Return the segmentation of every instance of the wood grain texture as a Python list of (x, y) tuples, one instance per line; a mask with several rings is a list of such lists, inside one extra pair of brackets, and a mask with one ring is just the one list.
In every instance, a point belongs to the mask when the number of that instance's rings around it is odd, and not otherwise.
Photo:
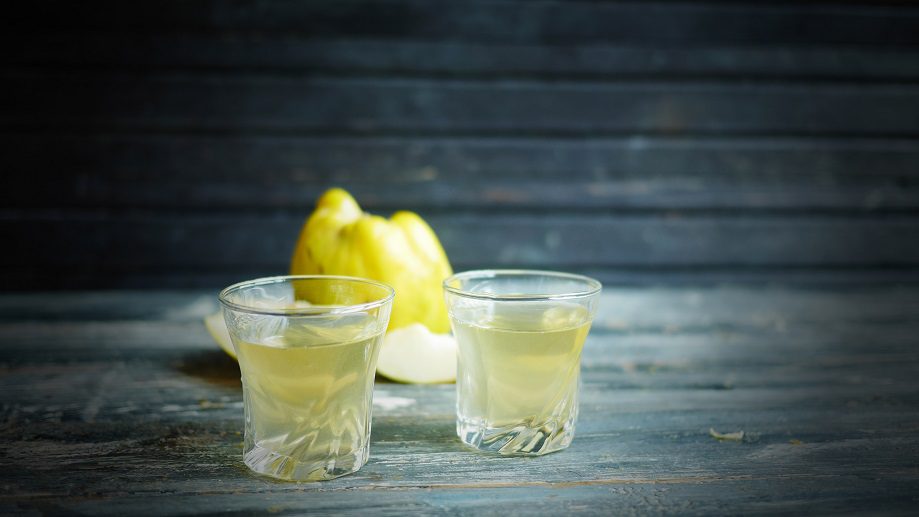
[[(322, 484), (280, 484), (250, 475), (240, 462), (242, 415), (238, 369), (210, 340), (199, 319), (216, 307), (212, 292), (172, 291), (5, 295), (0, 298), (0, 482), (3, 513), (149, 513), (187, 515), (214, 513), (380, 513), (405, 514), (565, 512), (587, 514), (672, 512), (698, 514), (801, 512), (908, 512), (915, 507), (919, 477), (914, 468), (919, 456), (919, 394), (914, 381), (919, 365), (914, 337), (919, 330), (919, 291), (906, 288), (869, 288), (852, 290), (612, 288), (606, 290), (583, 356), (583, 384), (578, 436), (569, 450), (537, 459), (501, 458), (464, 449), (453, 435), (453, 386), (409, 386), (377, 381), (375, 399), (404, 401), (403, 407), (375, 407), (371, 461), (356, 474)], [(742, 443), (717, 442), (708, 429), (746, 432)]]
[(282, 272), (299, 226), (326, 187), (344, 186), (374, 213), (411, 209), (430, 217), (457, 267), (519, 266), (581, 270), (615, 282), (720, 281), (898, 283), (916, 281), (919, 138), (919, 8), (904, 2), (677, 2), (344, 0), (339, 2), (237, 1), (94, 2), (88, 6), (45, 0), (18, 5), (1, 18), (0, 73), (6, 92), (0, 99), (0, 234), (11, 250), (0, 257), (0, 278), (7, 289), (212, 286), (247, 277)]
[(143, 31), (207, 32), (212, 31), (301, 34), (317, 37), (333, 37), (471, 41), (493, 43), (554, 43), (571, 44), (600, 43), (647, 45), (723, 44), (736, 46), (772, 44), (803, 45), (835, 44), (890, 47), (919, 45), (919, 37), (914, 31), (919, 15), (911, 6), (859, 2), (849, 5), (838, 2), (776, 2), (753, 6), (731, 2), (566, 2), (483, 1), (460, 3), (402, 0), (382, 2), (355, 0), (300, 3), (287, 1), (273, 2), (244, 1), (227, 4), (215, 0), (190, 3), (176, 0), (132, 6), (112, 0), (94, 2), (95, 9), (88, 10), (60, 0), (45, 0), (30, 3), (3, 21), (10, 30), (22, 31), (25, 26), (53, 30), (73, 28)]
[(906, 85), (812, 84), (751, 84), (638, 82), (610, 83), (402, 79), (277, 77), (273, 76), (161, 74), (152, 76), (118, 73), (112, 75), (25, 71), (0, 74), (8, 91), (0, 113), (0, 126), (8, 130), (29, 130), (55, 127), (73, 130), (101, 129), (123, 131), (135, 130), (285, 132), (314, 134), (513, 135), (564, 135), (583, 136), (630, 133), (671, 134), (822, 135), (919, 136), (919, 86)]
[(20, 35), (21, 49), (0, 49), (0, 60), (22, 67), (52, 67), (141, 70), (240, 70), (325, 75), (351, 75), (504, 78), (522, 77), (615, 80), (660, 77), (670, 79), (716, 77), (726, 79), (818, 80), (837, 79), (859, 81), (914, 81), (919, 78), (918, 51), (911, 48), (871, 49), (831, 46), (740, 46), (626, 46), (606, 43), (546, 45), (542, 43), (492, 44), (470, 41), (434, 41), (406, 39), (320, 39), (307, 35), (238, 32), (222, 33), (199, 33), (64, 30), (40, 31)]
[[(547, 218), (540, 214), (422, 213), (441, 238), (456, 270), (480, 267), (543, 267), (547, 264), (560, 268), (787, 267), (810, 268), (910, 268), (919, 261), (919, 222), (912, 216), (843, 217), (831, 216), (741, 216), (681, 215), (577, 214)], [(27, 272), (54, 256), (54, 267), (38, 274), (51, 276), (42, 280), (58, 287), (71, 285), (69, 275), (89, 275), (97, 286), (117, 287), (119, 274), (138, 275), (181, 270), (208, 273), (228, 272), (224, 280), (240, 280), (240, 273), (267, 275), (286, 273), (297, 233), (305, 218), (286, 214), (185, 214), (169, 217), (140, 214), (48, 214), (41, 218), (0, 217), (0, 237), (21, 244), (3, 259), (7, 267)], [(32, 275), (13, 275), (6, 287), (30, 288)], [(194, 285), (209, 285), (205, 276)]]
[(338, 185), (350, 190), (368, 210), (393, 210), (409, 206), (417, 210), (438, 211), (453, 209), (503, 210), (513, 209), (576, 210), (689, 210), (881, 212), (919, 209), (919, 141), (862, 139), (775, 139), (634, 137), (578, 139), (500, 138), (352, 138), (207, 135), (47, 134), (10, 133), (0, 140), (0, 151), (11, 162), (10, 188), (0, 192), (0, 197), (8, 208), (55, 209), (102, 207), (160, 210), (193, 209), (297, 210), (305, 214), (325, 189)]

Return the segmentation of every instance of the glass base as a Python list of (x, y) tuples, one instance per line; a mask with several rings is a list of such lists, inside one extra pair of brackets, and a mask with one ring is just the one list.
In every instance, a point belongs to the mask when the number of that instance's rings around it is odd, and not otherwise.
[(318, 481), (329, 480), (356, 472), (365, 464), (369, 456), (369, 444), (349, 454), (312, 461), (298, 460), (256, 445), (250, 450), (244, 453), (244, 462), (253, 472), (286, 481)]
[(528, 422), (522, 422), (512, 425), (501, 427), (489, 427), (483, 419), (465, 419), (458, 416), (457, 423), (457, 434), (463, 443), (479, 450), (507, 455), (537, 456), (559, 451), (568, 447), (572, 442), (574, 435), (574, 418), (562, 422), (556, 420), (545, 422), (537, 426), (530, 426)]

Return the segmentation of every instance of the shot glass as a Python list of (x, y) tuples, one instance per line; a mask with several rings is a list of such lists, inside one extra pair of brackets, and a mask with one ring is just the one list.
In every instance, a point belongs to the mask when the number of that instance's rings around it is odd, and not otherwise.
[(581, 352), (597, 307), (601, 286), (600, 282), (584, 276), (555, 272), (520, 270), (482, 270), (456, 274), (444, 281), (446, 302), (458, 348), (457, 395), (457, 434), (464, 443), (477, 449), (509, 455), (540, 455), (568, 448), (574, 436), (577, 416)]
[(379, 350), (389, 319), (394, 292), (388, 285), (359, 278), (326, 276), (282, 276), (242, 282), (226, 288), (218, 296), (240, 366), (244, 398), (245, 428), (243, 460), (253, 472), (284, 480), (299, 481), (325, 480), (356, 472), (368, 459), (374, 377)]

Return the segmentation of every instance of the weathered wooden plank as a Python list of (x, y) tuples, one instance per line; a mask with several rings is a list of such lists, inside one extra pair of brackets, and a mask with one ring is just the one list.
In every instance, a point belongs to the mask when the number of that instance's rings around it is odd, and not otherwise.
[[(602, 370), (617, 366), (620, 372), (655, 371), (659, 373), (711, 366), (713, 361), (735, 366), (742, 359), (761, 361), (775, 355), (786, 362), (824, 360), (830, 355), (844, 363), (848, 354), (867, 353), (862, 359), (893, 357), (913, 338), (909, 329), (919, 324), (919, 297), (912, 288), (880, 288), (848, 290), (713, 288), (698, 289), (672, 288), (606, 288), (585, 354), (585, 367)], [(117, 352), (149, 359), (180, 350), (216, 351), (200, 320), (218, 308), (212, 292), (139, 291), (131, 293), (43, 293), (12, 295), (0, 298), (0, 313), (6, 322), (0, 325), (0, 342), (5, 343), (6, 360), (41, 354), (54, 362), (98, 359)], [(615, 356), (622, 353), (643, 359), (633, 365)]]
[[(806, 289), (773, 286), (753, 289), (737, 286), (697, 287), (628, 287), (608, 285), (604, 288), (594, 329), (613, 334), (691, 334), (749, 332), (781, 332), (812, 327), (829, 336), (842, 326), (902, 324), (916, 322), (919, 317), (919, 294), (911, 287), (884, 286), (832, 289)], [(54, 292), (26, 292), (0, 297), (0, 321), (19, 325), (38, 324), (33, 331), (50, 321), (81, 323), (86, 322), (119, 322), (196, 323), (219, 308), (216, 299), (219, 286), (212, 289)]]
[(19, 323), (57, 321), (67, 322), (82, 321), (88, 322), (119, 321), (196, 322), (217, 310), (216, 296), (222, 286), (196, 291), (184, 290), (103, 291), (61, 292), (24, 292), (8, 296), (0, 296), (0, 321)]
[(605, 133), (702, 134), (762, 134), (910, 136), (919, 134), (919, 87), (905, 85), (713, 83), (678, 84), (663, 82), (583, 83), (564, 82), (322, 78), (204, 75), (109, 75), (42, 72), (4, 73), (1, 77), (9, 91), (0, 116), (0, 125), (7, 129), (106, 129), (116, 131), (144, 130), (290, 132), (320, 134), (438, 134), (515, 135), (538, 134), (592, 136)]
[[(824, 347), (831, 352), (846, 352), (845, 342), (857, 336), (861, 340), (869, 339), (871, 335), (900, 343), (911, 335), (900, 333), (897, 326), (919, 325), (916, 309), (917, 299), (893, 298), (903, 306), (891, 311), (877, 309), (852, 317), (848, 313), (859, 312), (858, 297), (843, 297), (846, 301), (835, 306), (840, 313), (832, 313), (833, 306), (826, 306), (826, 312), (795, 315), (791, 307), (771, 313), (754, 313), (748, 318), (725, 321), (716, 316), (704, 315), (649, 321), (627, 316), (635, 307), (611, 306), (615, 297), (605, 297), (600, 316), (594, 324), (591, 339), (614, 343), (617, 350), (627, 350), (632, 354), (672, 358), (666, 347), (680, 344), (679, 354), (707, 353), (708, 348), (697, 348), (707, 339), (716, 341), (710, 345), (724, 347), (718, 353), (732, 359), (756, 352), (759, 346), (795, 348), (807, 341), (813, 347)], [(47, 353), (62, 360), (89, 359), (93, 350), (99, 355), (120, 351), (126, 353), (139, 353), (150, 347), (152, 353), (200, 344), (212, 349), (201, 325), (203, 317), (214, 311), (211, 297), (202, 298), (188, 305), (190, 311), (180, 315), (145, 304), (143, 297), (137, 296), (135, 308), (109, 315), (77, 311), (65, 318), (63, 311), (33, 315), (21, 310), (7, 311), (0, 326), (0, 336), (9, 343), (7, 350), (13, 359), (18, 352)], [(58, 299), (68, 294), (43, 294), (48, 304), (59, 304)], [(10, 304), (29, 304), (17, 295), (9, 295)], [(875, 352), (884, 352), (883, 343), (877, 342)], [(658, 338), (665, 335), (666, 345)], [(892, 331), (887, 324), (896, 325)], [(588, 352), (587, 359), (595, 358)]]
[[(698, 4), (675, 3), (585, 2), (474, 2), (475, 16), (470, 16), (470, 5), (406, 0), (381, 3), (364, 0), (328, 2), (237, 2), (228, 5), (218, 1), (190, 3), (174, 0), (147, 5), (129, 5), (115, 1), (96, 2), (91, 12), (59, 0), (47, 0), (24, 5), (4, 22), (7, 29), (25, 32), (37, 29), (116, 29), (125, 31), (166, 30), (178, 32), (226, 31), (306, 34), (315, 37), (387, 38), (512, 43), (624, 43), (635, 45), (735, 44), (740, 45), (779, 43), (787, 45), (834, 44), (888, 46), (919, 45), (916, 29), (919, 14), (907, 6), (848, 5), (785, 3), (750, 6), (718, 2)], [(507, 29), (513, 21), (514, 30)]]
[(611, 79), (659, 77), (674, 78), (698, 78), (702, 77), (795, 79), (914, 80), (919, 78), (919, 55), (909, 49), (857, 48), (831, 46), (790, 48), (786, 45), (763, 47), (698, 46), (686, 47), (642, 47), (594, 44), (589, 45), (501, 44), (459, 41), (336, 39), (319, 40), (308, 36), (238, 33), (197, 34), (168, 32), (140, 33), (59, 30), (51, 32), (38, 31), (21, 35), (19, 49), (0, 49), (0, 60), (13, 65), (52, 67), (106, 67), (126, 69), (178, 68), (238, 69), (316, 74), (476, 77), (558, 77), (586, 79)]
[[(864, 460), (857, 470), (863, 475), (896, 476), (884, 467), (905, 467), (909, 458), (896, 458), (893, 445), (914, 449), (917, 440), (906, 431), (887, 431), (871, 423), (870, 418), (887, 419), (892, 411), (858, 410), (859, 418), (835, 418), (828, 412), (805, 413), (793, 410), (721, 412), (714, 408), (691, 408), (699, 417), (687, 416), (688, 411), (669, 416), (651, 411), (642, 419), (623, 412), (597, 426), (597, 419), (585, 414), (578, 424), (587, 424), (568, 451), (536, 460), (485, 455), (465, 448), (454, 435), (453, 415), (374, 417), (373, 460), (362, 471), (344, 480), (318, 487), (299, 485), (309, 491), (349, 487), (358, 488), (467, 487), (543, 483), (547, 484), (621, 482), (650, 483), (669, 480), (684, 483), (699, 481), (699, 474), (711, 480), (730, 478), (767, 479), (781, 475), (798, 475), (802, 480), (845, 474), (840, 468)], [(116, 472), (128, 476), (107, 492), (123, 489), (145, 490), (143, 480), (165, 492), (209, 492), (204, 485), (219, 478), (226, 490), (252, 491), (262, 487), (280, 492), (298, 489), (297, 485), (261, 482), (260, 478), (247, 474), (240, 460), (242, 417), (241, 407), (233, 408), (239, 417), (228, 421), (215, 416), (189, 420), (188, 414), (176, 416), (180, 423), (125, 419), (120, 422), (95, 422), (96, 434), (87, 423), (46, 421), (23, 423), (34, 428), (20, 435), (5, 430), (3, 449), (9, 462), (21, 463), (31, 452), (50, 461), (23, 469), (22, 476), (39, 478), (36, 488), (59, 492), (80, 481), (94, 485)], [(711, 426), (752, 426), (748, 439), (740, 443), (718, 443), (708, 432)], [(60, 480), (61, 486), (43, 486), (62, 463), (82, 472), (82, 480)], [(887, 422), (896, 426), (914, 425), (915, 412)], [(182, 479), (160, 479), (170, 468), (182, 473)], [(816, 419), (838, 427), (832, 432), (820, 431)], [(129, 471), (142, 461), (150, 461), (149, 470)], [(796, 438), (810, 447), (795, 448), (789, 441)], [(769, 424), (766, 420), (784, 419), (783, 424)], [(612, 426), (607, 432), (597, 432), (596, 427)], [(770, 467), (769, 460), (782, 462)]]
[[(441, 239), (456, 268), (525, 266), (558, 268), (639, 265), (643, 267), (680, 266), (803, 266), (840, 267), (875, 266), (909, 267), (919, 263), (919, 224), (912, 216), (870, 217), (795, 216), (755, 217), (738, 215), (710, 216), (569, 215), (552, 217), (518, 214), (502, 215), (424, 214)], [(124, 277), (155, 271), (182, 269), (254, 271), (260, 268), (268, 275), (286, 272), (296, 236), (305, 216), (273, 215), (200, 215), (146, 217), (132, 214), (107, 216), (61, 214), (44, 216), (6, 217), (0, 223), (0, 234), (9, 242), (20, 243), (15, 252), (3, 256), (4, 267), (43, 273), (57, 267), (92, 273), (101, 283), (105, 273), (116, 271)], [(17, 273), (6, 280), (15, 286)]]
[[(883, 379), (887, 394), (897, 389), (912, 393), (915, 370), (896, 366), (919, 363), (919, 353), (913, 346), (919, 327), (919, 299), (914, 290), (892, 288), (846, 291), (759, 290), (718, 288), (714, 289), (608, 289), (601, 303), (601, 309), (584, 352), (583, 362), (586, 384), (606, 390), (744, 390), (809, 388), (794, 395), (797, 406), (824, 405), (827, 391), (854, 404), (872, 387), (872, 379)], [(204, 329), (200, 318), (216, 309), (213, 294), (139, 293), (129, 294), (104, 293), (85, 296), (70, 294), (9, 296), (0, 299), (0, 313), (10, 322), (0, 324), (0, 364), (8, 365), (7, 375), (47, 373), (63, 381), (43, 381), (54, 391), (62, 383), (72, 387), (81, 377), (92, 383), (108, 364), (123, 372), (126, 362), (141, 363), (136, 368), (151, 370), (151, 364), (166, 362), (177, 371), (196, 372), (199, 377), (227, 385), (239, 385), (234, 363), (223, 357)], [(215, 395), (182, 385), (172, 407), (184, 414), (197, 412), (199, 400), (213, 399)], [(608, 401), (620, 412), (627, 406), (649, 410), (655, 406), (643, 397), (594, 401), (586, 395), (582, 403), (606, 407)], [(110, 409), (119, 415), (155, 414), (160, 408), (131, 405)], [(23, 387), (26, 391), (10, 397), (28, 406), (27, 397), (43, 396), (32, 387)], [(122, 378), (138, 381), (150, 374), (122, 373)], [(148, 382), (165, 390), (165, 379), (156, 378)], [(767, 397), (760, 391), (751, 399), (763, 402)], [(60, 395), (57, 403), (49, 413), (61, 411)], [(742, 397), (740, 407), (751, 402)], [(228, 403), (224, 393), (219, 404)], [(20, 322), (30, 316), (35, 322)], [(848, 371), (858, 366), (857, 375)]]
[[(919, 400), (913, 381), (919, 369), (916, 353), (887, 353), (888, 359), (878, 360), (863, 352), (801, 359), (792, 353), (786, 361), (774, 355), (773, 365), (765, 366), (760, 351), (754, 350), (749, 367), (730, 360), (710, 367), (703, 362), (684, 361), (684, 365), (621, 369), (584, 367), (580, 425), (587, 435), (608, 434), (610, 427), (668, 434), (680, 425), (707, 438), (708, 427), (745, 426), (750, 433), (800, 433), (811, 435), (840, 432), (826, 425), (841, 426), (865, 435), (871, 429), (897, 422), (886, 434), (909, 436), (917, 419), (916, 411), (907, 409), (900, 416), (880, 415), (889, 422), (876, 422), (880, 414), (897, 408), (915, 408)], [(15, 427), (17, 433), (40, 434), (40, 425), (112, 422), (159, 427), (187, 422), (205, 425), (209, 420), (240, 426), (243, 405), (237, 364), (212, 346), (209, 350), (146, 349), (133, 355), (112, 352), (105, 360), (56, 362), (48, 354), (19, 352), (20, 359), (4, 355), (0, 389), (7, 401), (2, 418), (25, 427)], [(395, 384), (379, 379), (376, 392), (378, 416), (391, 417), (390, 422), (422, 426), (437, 421), (437, 438), (403, 436), (391, 436), (384, 430), (380, 436), (383, 441), (423, 441), (431, 439), (450, 449), (456, 439), (451, 426), (456, 405), (453, 385), (419, 387)], [(624, 365), (632, 361), (626, 350), (619, 354)], [(606, 345), (608, 354), (617, 352), (615, 345)], [(889, 344), (903, 350), (902, 342)], [(584, 440), (603, 440), (602, 435)]]
[[(894, 416), (881, 414), (895, 407), (915, 407), (919, 396), (909, 381), (916, 374), (916, 356), (888, 367), (888, 375), (880, 377), (872, 364), (850, 363), (836, 382), (826, 382), (829, 373), (813, 367), (802, 374), (813, 376), (810, 384), (786, 383), (779, 374), (772, 383), (718, 389), (702, 386), (667, 384), (668, 371), (637, 371), (632, 374), (647, 387), (638, 389), (618, 384), (609, 372), (585, 369), (581, 425), (587, 446), (579, 449), (584, 456), (577, 461), (589, 461), (591, 442), (598, 445), (612, 435), (632, 434), (631, 439), (653, 442), (682, 428), (687, 433), (675, 438), (703, 444), (711, 440), (707, 427), (745, 426), (754, 444), (761, 440), (786, 441), (791, 433), (817, 442), (850, 432), (864, 439), (880, 431), (879, 425), (916, 420), (915, 410)], [(217, 433), (241, 426), (241, 398), (237, 371), (231, 360), (217, 351), (207, 354), (168, 352), (153, 358), (114, 359), (106, 362), (5, 366), (0, 387), (9, 402), (4, 409), (4, 419), (21, 424), (15, 432), (39, 439), (61, 439), (86, 422), (110, 427), (135, 423), (156, 432), (188, 423), (200, 428), (214, 421)], [(395, 443), (421, 454), (428, 445), (441, 453), (457, 449), (452, 427), (453, 386), (410, 386), (381, 383), (377, 386), (379, 443)], [(909, 437), (913, 429), (898, 424), (882, 431), (885, 436)], [(55, 422), (65, 427), (54, 431)], [(879, 416), (891, 422), (877, 422)], [(790, 356), (789, 366), (798, 359)], [(859, 374), (863, 380), (848, 378)]]
[(919, 207), (919, 192), (914, 183), (919, 144), (913, 140), (656, 138), (568, 139), (389, 138), (385, 139), (178, 135), (38, 134), (6, 134), (0, 147), (10, 166), (10, 187), (0, 195), (8, 208), (95, 207), (309, 209), (324, 189), (334, 185), (347, 188), (370, 210), (411, 207), (415, 209), (478, 208), (629, 209), (846, 210), (869, 211), (913, 209)]
[[(142, 304), (145, 293), (95, 293), (79, 308), (80, 294), (63, 294), (42, 300), (42, 294), (0, 296), (5, 322), (0, 325), (0, 472), (2, 509), (11, 511), (121, 513), (155, 506), (163, 513), (298, 511), (322, 509), (344, 513), (374, 510), (397, 513), (472, 512), (538, 510), (606, 514), (609, 508), (711, 513), (792, 510), (910, 509), (916, 503), (919, 399), (913, 380), (919, 371), (919, 357), (911, 339), (919, 325), (916, 289), (809, 290), (720, 288), (716, 289), (617, 289), (604, 294), (596, 328), (586, 347), (578, 436), (568, 451), (536, 459), (503, 458), (465, 450), (453, 436), (453, 386), (415, 386), (377, 383), (371, 461), (357, 474), (326, 483), (301, 485), (271, 482), (248, 474), (240, 462), (241, 398), (236, 365), (212, 344), (196, 319), (213, 308), (211, 294), (162, 292), (150, 295), (151, 320), (130, 308)], [(718, 443), (707, 429), (746, 431), (741, 443)], [(12, 306), (25, 313), (36, 307), (35, 323), (18, 322)]]
[[(601, 319), (592, 331), (582, 362), (585, 371), (593, 378), (602, 375), (619, 388), (671, 388), (677, 385), (722, 389), (807, 383), (830, 385), (863, 382), (836, 378), (838, 371), (855, 364), (880, 371), (899, 361), (916, 361), (919, 353), (909, 349), (919, 328), (919, 322), (902, 321), (892, 329), (885, 326), (866, 328), (866, 324), (841, 323), (831, 331), (824, 330), (826, 325), (792, 325), (792, 331), (754, 328), (725, 330), (715, 326), (706, 330), (650, 330), (619, 333), (606, 330)], [(19, 367), (29, 364), (63, 364), (134, 360), (153, 361), (188, 356), (191, 363), (199, 366), (218, 351), (199, 320), (185, 323), (147, 322), (46, 323), (0, 323), (0, 339), (10, 344), (0, 352), (0, 362)], [(644, 373), (654, 374), (652, 385), (643, 385), (636, 380)]]
[[(453, 439), (451, 387), (384, 386), (377, 395), (415, 401), (417, 406), (393, 411), (379, 407), (375, 421), (374, 460), (357, 475), (323, 486), (280, 485), (246, 476), (239, 462), (240, 403), (238, 389), (213, 382), (165, 381), (159, 364), (140, 361), (74, 375), (80, 367), (59, 369), (29, 391), (11, 390), (7, 381), (5, 393), (20, 400), (49, 400), (48, 393), (58, 394), (56, 404), (8, 406), (5, 416), (18, 424), (6, 432), (6, 463), (17, 468), (17, 481), (40, 491), (35, 499), (66, 496), (69, 491), (90, 489), (112, 497), (123, 491), (148, 495), (265, 491), (280, 492), (362, 487), (366, 490), (391, 488), (476, 489), (533, 485), (563, 489), (569, 486), (669, 482), (687, 484), (728, 479), (762, 480), (793, 476), (805, 482), (831, 475), (838, 480), (840, 468), (848, 468), (851, 475), (896, 476), (887, 469), (906, 462), (899, 448), (915, 449), (917, 445), (909, 426), (916, 421), (915, 411), (890, 413), (890, 408), (916, 407), (915, 390), (902, 392), (878, 382), (852, 390), (709, 391), (675, 390), (653, 392), (597, 391), (598, 385), (586, 382), (579, 438), (569, 451), (534, 462), (470, 453)], [(720, 444), (711, 439), (706, 428), (744, 428), (751, 439), (741, 444)], [(80, 401), (86, 393), (111, 394), (96, 401), (103, 407), (98, 413), (75, 412), (60, 393)], [(63, 464), (81, 474), (79, 480), (61, 482), (53, 473)], [(93, 432), (81, 422), (90, 414)], [(855, 400), (869, 405), (854, 411)], [(214, 395), (236, 391), (230, 398)], [(112, 392), (109, 385), (127, 388)], [(39, 370), (31, 378), (43, 379)], [(69, 487), (78, 481), (83, 489)], [(839, 405), (849, 408), (840, 414)]]
[[(427, 487), (402, 491), (372, 489), (368, 494), (369, 503), (356, 503), (354, 491), (336, 491), (257, 494), (210, 494), (203, 496), (177, 494), (161, 507), (164, 513), (175, 515), (194, 515), (216, 509), (238, 509), (239, 513), (262, 513), (266, 511), (289, 513), (329, 512), (338, 515), (364, 515), (369, 512), (387, 515), (414, 513), (425, 515), (464, 513), (480, 515), (557, 514), (591, 515), (660, 513), (692, 515), (707, 515), (739, 512), (749, 514), (785, 512), (794, 513), (835, 514), (857, 511), (884, 514), (909, 513), (916, 501), (910, 493), (915, 487), (909, 482), (893, 480), (881, 490), (865, 491), (865, 483), (851, 477), (833, 488), (792, 477), (745, 483), (739, 480), (712, 481), (701, 479), (693, 484), (672, 484), (654, 485), (622, 483), (611, 483), (607, 486), (575, 486), (561, 490), (553, 486), (503, 487), (480, 489), (435, 490)], [(114, 516), (147, 509), (144, 496), (130, 496), (116, 500), (71, 499), (62, 504), (35, 501), (34, 507), (50, 512), (75, 511)], [(768, 502), (780, 494), (786, 497), (782, 502)], [(725, 494), (716, 499), (711, 493)]]
[[(912, 345), (919, 323), (915, 289), (822, 292), (777, 290), (720, 289), (615, 290), (605, 295), (584, 356), (585, 380), (590, 387), (620, 390), (753, 390), (750, 400), (766, 401), (761, 388), (808, 388), (790, 395), (809, 406), (824, 404), (827, 394), (852, 402), (880, 380), (886, 391), (916, 395), (912, 381), (918, 356)], [(147, 383), (179, 392), (172, 400), (185, 402), (183, 413), (199, 411), (198, 400), (214, 396), (182, 383), (170, 383), (166, 377), (180, 371), (228, 385), (238, 385), (236, 367), (218, 351), (198, 319), (214, 309), (211, 296), (172, 295), (173, 311), (161, 312), (154, 302), (149, 308), (156, 321), (93, 322), (92, 312), (76, 312), (82, 321), (69, 322), (56, 311), (53, 323), (0, 323), (0, 342), (5, 343), (0, 359), (7, 366), (6, 375), (14, 380), (45, 374), (44, 386), (52, 393), (83, 378), (90, 386), (98, 380), (98, 372), (112, 370), (122, 385), (133, 379), (143, 394)], [(14, 398), (27, 405), (46, 399), (45, 392), (23, 385), (26, 391)], [(38, 295), (5, 297), (25, 309), (39, 304)], [(48, 307), (60, 306), (81, 296), (64, 294), (46, 298)], [(143, 292), (122, 297), (121, 306), (143, 305)], [(621, 411), (622, 399), (586, 399), (585, 404), (613, 405)], [(97, 296), (87, 300), (97, 313), (107, 313)], [(134, 414), (158, 413), (159, 408), (132, 408)], [(649, 410), (654, 406), (631, 398), (629, 404)], [(750, 401), (728, 394), (742, 407)], [(165, 373), (154, 365), (168, 363)], [(844, 373), (858, 366), (857, 376)], [(127, 310), (121, 318), (137, 318)], [(153, 296), (153, 302), (170, 298)], [(74, 388), (72, 396), (82, 396)]]

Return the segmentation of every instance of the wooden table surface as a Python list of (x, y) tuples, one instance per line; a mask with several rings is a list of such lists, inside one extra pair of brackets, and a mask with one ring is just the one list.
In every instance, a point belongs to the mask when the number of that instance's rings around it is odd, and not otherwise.
[[(328, 482), (303, 484), (277, 482), (250, 474), (241, 462), (242, 403), (238, 367), (212, 343), (200, 320), (216, 308), (213, 292), (181, 291), (0, 295), (0, 390), (2, 405), (0, 456), (0, 513), (102, 514), (341, 513), (425, 514), (628, 513), (916, 512), (919, 505), (919, 288), (800, 289), (763, 287), (671, 288), (607, 288), (584, 352), (581, 410), (575, 442), (567, 451), (538, 458), (508, 458), (475, 452), (461, 445), (454, 434), (454, 385), (416, 386), (376, 382), (371, 458), (359, 473)], [(716, 441), (710, 432), (745, 432), (742, 441)]]

